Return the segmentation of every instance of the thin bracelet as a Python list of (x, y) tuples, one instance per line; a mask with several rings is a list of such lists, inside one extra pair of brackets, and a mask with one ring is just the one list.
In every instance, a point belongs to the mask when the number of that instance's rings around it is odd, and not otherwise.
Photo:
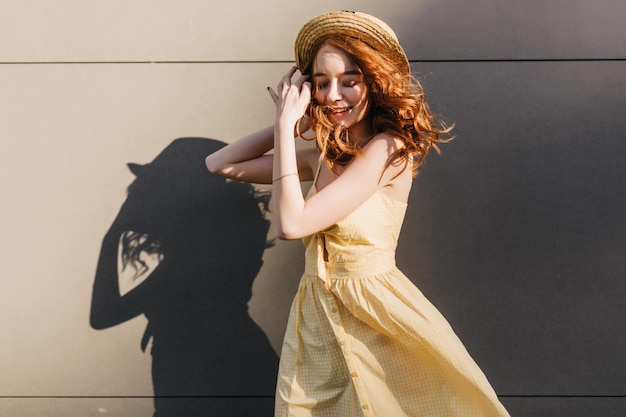
[(273, 179), (272, 182), (274, 182), (286, 177), (291, 176), (298, 176), (298, 173), (296, 172), (292, 173), (290, 173), (279, 176)]

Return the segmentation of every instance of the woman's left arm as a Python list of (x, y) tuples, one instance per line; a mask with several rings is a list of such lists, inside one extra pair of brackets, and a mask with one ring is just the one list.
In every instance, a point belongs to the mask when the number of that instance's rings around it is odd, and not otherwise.
[(341, 174), (340, 176), (310, 198), (305, 201), (298, 176), (294, 132), (295, 124), (304, 114), (311, 99), (311, 85), (308, 81), (308, 76), (302, 75), (292, 83), (292, 78), (295, 72), (295, 66), (281, 80), (276, 91), (269, 89), (276, 106), (276, 115), (274, 131), (273, 184), (274, 218), (279, 239), (297, 239), (325, 229), (355, 210), (376, 192), (386, 186), (394, 186), (393, 182), (407, 165), (387, 163), (402, 145), (401, 141), (385, 133), (381, 133), (372, 138), (362, 151)]
[[(397, 187), (400, 181), (410, 179), (411, 164), (388, 164), (388, 162), (402, 145), (398, 139), (384, 133), (376, 136), (364, 147), (362, 151), (338, 177), (311, 197), (305, 200), (296, 181), (286, 177), (274, 183), (276, 222), (278, 237), (282, 239), (297, 239), (326, 229), (354, 211), (375, 193), (387, 186)], [(409, 181), (407, 192), (410, 187)]]

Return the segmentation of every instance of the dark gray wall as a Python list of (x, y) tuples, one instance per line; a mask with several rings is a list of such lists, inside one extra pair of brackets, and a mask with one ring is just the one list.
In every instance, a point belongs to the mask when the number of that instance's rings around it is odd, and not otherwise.
[(626, 265), (626, 197), (624, 193), (626, 146), (624, 139), (626, 98), (626, 62), (500, 62), (478, 63), (459, 62), (418, 64), (414, 67), (424, 74), (433, 99), (457, 125), (455, 141), (444, 147), (442, 156), (431, 156), (417, 179), (398, 254), (398, 262), (447, 317), (496, 388), (513, 415), (565, 415), (569, 416), (626, 415), (626, 400), (594, 397), (623, 395), (626, 380), (625, 337), (623, 321)]
[(569, 1), (513, 3), (497, 1), (457, 2), (435, 1), (425, 13), (403, 14), (398, 31), (436, 110), (456, 125), (457, 139), (442, 148), (442, 156), (431, 155), (417, 178), (398, 253), (398, 263), (450, 321), (474, 357), (478, 361), (513, 416), (626, 416), (626, 331), (622, 317), (626, 308), (626, 189), (626, 117), (626, 31), (622, 30), (626, 3), (615, 1), (585, 2)]

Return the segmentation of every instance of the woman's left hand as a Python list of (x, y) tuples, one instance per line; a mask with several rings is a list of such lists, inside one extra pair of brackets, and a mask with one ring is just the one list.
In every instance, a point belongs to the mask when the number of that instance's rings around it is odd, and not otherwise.
[(307, 108), (311, 100), (311, 83), (308, 81), (309, 75), (302, 75), (292, 82), (292, 78), (298, 68), (292, 67), (283, 77), (279, 83), (276, 90), (267, 88), (276, 106), (276, 122), (295, 123), (304, 116)]

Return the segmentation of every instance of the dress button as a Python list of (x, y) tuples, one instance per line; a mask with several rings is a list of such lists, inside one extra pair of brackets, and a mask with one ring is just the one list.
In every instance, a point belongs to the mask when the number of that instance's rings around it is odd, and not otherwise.
[(367, 404), (363, 404), (362, 407), (362, 409), (366, 410), (369, 409), (369, 405)]
[(342, 340), (338, 340), (338, 342), (339, 346), (343, 346), (344, 345), (344, 341)]
[(353, 377), (358, 377), (358, 373), (356, 372), (352, 372), (351, 375)]

